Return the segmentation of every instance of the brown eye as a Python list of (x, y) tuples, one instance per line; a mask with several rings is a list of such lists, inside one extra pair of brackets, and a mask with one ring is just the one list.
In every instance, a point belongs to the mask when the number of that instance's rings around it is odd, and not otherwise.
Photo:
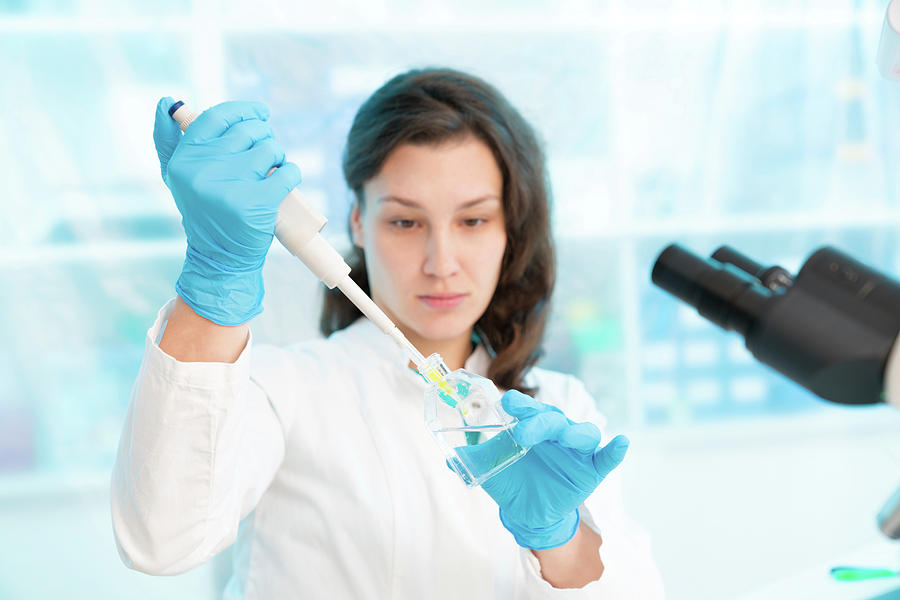
[(391, 221), (390, 220), (390, 224), (395, 227), (402, 229), (411, 229), (416, 225), (416, 221), (408, 219), (396, 219)]
[(467, 227), (476, 227), (484, 223), (487, 219), (479, 218), (470, 218), (463, 220), (463, 224)]

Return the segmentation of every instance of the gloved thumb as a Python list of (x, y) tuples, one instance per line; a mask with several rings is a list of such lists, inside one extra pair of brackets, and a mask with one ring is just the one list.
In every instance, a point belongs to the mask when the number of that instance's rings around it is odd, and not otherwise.
[(603, 479), (618, 466), (623, 460), (630, 444), (628, 438), (622, 435), (618, 435), (605, 446), (600, 447), (593, 453), (593, 464), (599, 476)]
[(510, 415), (519, 419), (524, 419), (545, 412), (561, 412), (557, 407), (540, 402), (529, 396), (515, 389), (510, 389), (501, 397), (501, 405), (505, 412)]
[(153, 134), (153, 138), (160, 163), (161, 175), (165, 181), (167, 165), (181, 138), (182, 133), (178, 124), (167, 112), (175, 102), (172, 97), (165, 97), (160, 99), (157, 105)]

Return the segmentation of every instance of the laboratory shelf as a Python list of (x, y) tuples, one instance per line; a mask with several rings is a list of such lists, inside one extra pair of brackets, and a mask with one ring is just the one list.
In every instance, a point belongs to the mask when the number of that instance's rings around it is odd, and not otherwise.
[(569, 232), (557, 232), (557, 238), (564, 240), (594, 239), (598, 237), (621, 238), (639, 238), (669, 236), (715, 235), (724, 239), (731, 234), (786, 233), (822, 230), (846, 230), (868, 228), (900, 227), (900, 208), (871, 208), (850, 214), (821, 212), (796, 214), (768, 213), (741, 215), (725, 215), (700, 219), (693, 217), (675, 217), (664, 219), (633, 220), (615, 223), (601, 223), (587, 231)]
[[(900, 412), (895, 408), (886, 406), (850, 407), (822, 403), (814, 410), (799, 414), (779, 415), (764, 415), (724, 421), (670, 425), (646, 426), (635, 430), (635, 436), (659, 444), (669, 444), (683, 447), (693, 445), (697, 447), (751, 444), (761, 444), (768, 440), (792, 440), (798, 444), (804, 441), (819, 442), (824, 438), (847, 437), (884, 437), (893, 440), (893, 451), (900, 452), (900, 439), (896, 439), (896, 433), (900, 428)], [(896, 474), (900, 479), (900, 470)]]
[(33, 471), (18, 473), (0, 473), (0, 504), (7, 502), (19, 503), (31, 500), (40, 500), (50, 498), (72, 496), (79, 497), (87, 495), (108, 494), (111, 474), (111, 467), (108, 471), (103, 469), (66, 471), (47, 473), (39, 471)]
[[(514, 11), (488, 9), (479, 14), (456, 14), (450, 21), (439, 11), (421, 11), (378, 9), (352, 11), (353, 19), (347, 18), (351, 10), (342, 11), (333, 7), (318, 12), (305, 6), (274, 21), (264, 4), (251, 15), (239, 3), (231, 7), (195, 1), (194, 6), (174, 16), (163, 13), (151, 14), (141, 17), (85, 13), (68, 16), (0, 15), (0, 34), (139, 32), (194, 34), (198, 23), (223, 34), (240, 33), (397, 33), (508, 32), (573, 33), (592, 31), (611, 33), (688, 29), (694, 32), (727, 28), (733, 31), (784, 29), (845, 29), (848, 25), (880, 22), (884, 10), (873, 6), (865, 8), (811, 6), (805, 9), (772, 5), (765, 12), (740, 9), (722, 9), (707, 5), (698, 6), (688, 3), (671, 12), (656, 12), (618, 7), (601, 8), (585, 12), (582, 3), (576, 2), (570, 9), (565, 2), (554, 8), (553, 19), (540, 9)], [(271, 6), (272, 11), (284, 12), (284, 6)]]
[(47, 264), (54, 265), (62, 263), (117, 261), (135, 259), (183, 257), (186, 247), (185, 240), (163, 240), (155, 241), (78, 242), (63, 244), (43, 244), (10, 248), (0, 248), (0, 269), (38, 266)]

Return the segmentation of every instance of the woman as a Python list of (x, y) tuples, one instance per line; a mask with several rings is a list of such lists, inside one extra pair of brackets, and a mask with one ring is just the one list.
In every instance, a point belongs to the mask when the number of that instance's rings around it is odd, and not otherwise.
[(422, 423), (423, 382), (397, 347), (338, 293), (327, 294), (320, 324), (328, 337), (284, 348), (252, 347), (247, 321), (261, 311), (263, 265), (281, 200), (299, 181), (299, 173), (273, 139), (264, 105), (228, 102), (203, 113), (182, 136), (166, 113), (172, 99), (160, 100), (154, 135), (163, 175), (183, 217), (189, 248), (174, 300), (165, 306), (148, 334), (145, 358), (134, 391), (113, 477), (113, 520), (121, 556), (128, 566), (150, 573), (175, 574), (200, 564), (237, 540), (234, 572), (226, 598), (489, 598), (536, 598), (568, 593), (590, 598), (649, 598), (661, 596), (658, 578), (642, 536), (631, 532), (620, 506), (620, 488), (612, 472), (624, 456), (628, 441), (620, 436), (603, 446), (591, 398), (576, 379), (536, 368), (554, 273), (544, 161), (531, 128), (494, 88), (476, 78), (451, 70), (421, 70), (398, 75), (361, 106), (350, 132), (344, 159), (345, 179), (357, 198), (350, 217), (355, 278), (425, 356), (438, 351), (451, 369), (464, 368), (488, 376), (504, 391), (503, 407), (520, 420), (514, 435), (532, 449), (519, 461), (473, 490), (466, 489), (449, 469)]

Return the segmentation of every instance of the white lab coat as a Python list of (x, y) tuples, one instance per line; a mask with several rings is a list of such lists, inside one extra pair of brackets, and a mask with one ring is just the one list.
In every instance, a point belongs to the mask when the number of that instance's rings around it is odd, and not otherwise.
[[(168, 302), (147, 334), (145, 354), (125, 422), (112, 479), (112, 517), (119, 552), (127, 566), (152, 574), (176, 574), (201, 564), (236, 541), (233, 576), (225, 598), (270, 599), (308, 598), (345, 599), (622, 598), (648, 600), (662, 597), (662, 588), (645, 535), (631, 525), (622, 511), (620, 478), (613, 472), (580, 510), (585, 521), (602, 535), (602, 578), (578, 590), (556, 590), (540, 577), (539, 564), (530, 551), (518, 547), (499, 521), (497, 506), (482, 489), (468, 489), (446, 465), (423, 420), (424, 381), (408, 367), (405, 355), (368, 320), (362, 319), (325, 340), (311, 340), (285, 348), (247, 345), (235, 363), (181, 363), (163, 352), (156, 342), (172, 307)], [(557, 405), (573, 420), (603, 423), (581, 383), (571, 376), (533, 368), (529, 383), (540, 385), (539, 400)], [(466, 362), (467, 369), (484, 375), (490, 358), (482, 346)]]

